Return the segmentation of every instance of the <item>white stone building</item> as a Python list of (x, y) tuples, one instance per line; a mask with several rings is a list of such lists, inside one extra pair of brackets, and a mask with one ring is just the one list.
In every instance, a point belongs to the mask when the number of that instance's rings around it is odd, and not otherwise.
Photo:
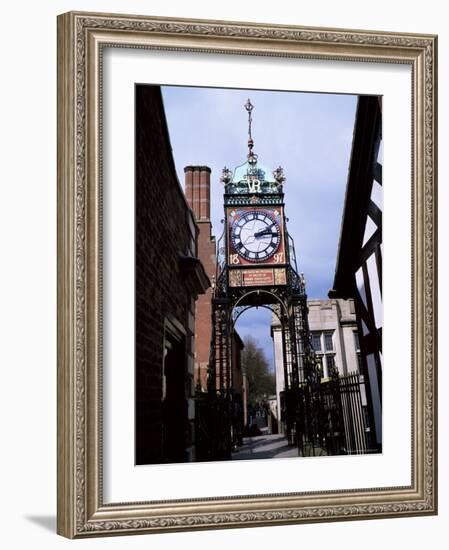
[[(309, 314), (308, 318), (313, 347), (317, 357), (321, 362), (324, 380), (331, 375), (333, 368), (337, 369), (340, 376), (355, 372), (360, 372), (360, 352), (354, 304), (353, 300), (335, 299), (314, 299), (308, 301)], [(272, 321), (271, 333), (273, 338), (277, 401), (278, 420), (281, 408), (280, 395), (284, 388), (284, 372), (281, 325), (278, 318), (274, 313)]]
[(308, 317), (310, 330), (312, 337), (312, 344), (317, 356), (321, 359), (324, 378), (328, 378), (335, 367), (341, 375), (359, 371), (359, 355), (360, 351), (358, 341), (357, 327), (353, 300), (331, 299), (325, 300), (308, 300), (309, 313)]

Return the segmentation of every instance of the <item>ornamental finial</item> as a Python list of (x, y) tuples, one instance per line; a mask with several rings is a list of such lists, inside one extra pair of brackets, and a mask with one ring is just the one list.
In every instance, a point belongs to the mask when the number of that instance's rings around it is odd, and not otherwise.
[(278, 185), (283, 185), (286, 179), (283, 168), (280, 165), (275, 171), (274, 169), (273, 175)]
[(224, 184), (225, 186), (229, 184), (231, 182), (232, 176), (232, 171), (230, 170), (225, 166), (222, 171), (222, 174), (220, 178), (220, 182)]
[(257, 161), (257, 155), (253, 152), (254, 142), (252, 136), (252, 111), (254, 107), (249, 98), (244, 106), (244, 107), (248, 113), (248, 153), (247, 157), (250, 164), (255, 164)]

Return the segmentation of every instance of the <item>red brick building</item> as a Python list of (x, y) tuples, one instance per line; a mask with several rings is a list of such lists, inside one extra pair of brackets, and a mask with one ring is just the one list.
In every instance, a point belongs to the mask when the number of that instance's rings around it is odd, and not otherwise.
[[(199, 229), (198, 244), (198, 256), (201, 261), (208, 276), (211, 281), (215, 280), (217, 266), (216, 245), (216, 240), (212, 233), (212, 227), (210, 219), (210, 181), (211, 169), (206, 166), (186, 166), (184, 170), (185, 174), (185, 194), (194, 214)], [(196, 303), (195, 352), (195, 386), (202, 391), (207, 391), (207, 370), (209, 361), (212, 329), (211, 322), (211, 304), (213, 288), (209, 288), (203, 295), (199, 296)], [(242, 385), (242, 378), (240, 362), (240, 352), (244, 345), (238, 334), (234, 331), (232, 353), (233, 386), (236, 391), (241, 391)]]
[[(184, 168), (185, 174), (185, 192), (187, 200), (193, 211), (199, 229), (198, 242), (198, 255), (210, 280), (215, 279), (217, 262), (216, 253), (216, 241), (212, 233), (212, 227), (210, 219), (210, 181), (211, 169), (206, 166), (188, 166)], [(209, 288), (206, 293), (199, 297), (196, 303), (195, 328), (195, 386), (198, 391), (207, 392), (207, 372), (209, 360), (212, 328), (211, 323), (211, 310), (212, 288)]]
[[(206, 166), (186, 166), (184, 170), (185, 174), (185, 193), (188, 202), (191, 206), (199, 229), (198, 244), (198, 256), (201, 261), (210, 280), (214, 280), (217, 268), (216, 240), (212, 233), (212, 227), (210, 219), (210, 181), (211, 169)], [(213, 289), (209, 288), (196, 302), (195, 329), (195, 386), (198, 392), (207, 392), (207, 377), (210, 354), (212, 327), (212, 295)], [(241, 435), (244, 425), (246, 401), (245, 395), (246, 387), (241, 366), (241, 354), (244, 344), (237, 332), (235, 330), (232, 336), (232, 354), (231, 358), (234, 411), (235, 416), (234, 431)]]
[(156, 86), (136, 85), (136, 94), (135, 227), (135, 320), (136, 330), (135, 355), (136, 383), (135, 388), (136, 412), (136, 464), (195, 461), (194, 416), (194, 361), (195, 301), (198, 295), (205, 292), (211, 283), (198, 257), (198, 241), (199, 229), (176, 175), (160, 88)]

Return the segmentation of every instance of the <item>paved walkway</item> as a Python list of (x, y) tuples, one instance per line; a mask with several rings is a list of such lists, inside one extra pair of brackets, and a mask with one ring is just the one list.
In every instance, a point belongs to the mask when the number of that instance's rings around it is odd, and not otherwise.
[[(243, 444), (237, 451), (232, 454), (232, 460), (260, 459), (271, 458), (275, 458), (298, 457), (298, 451), (296, 447), (288, 446), (286, 438), (283, 434), (272, 435), (264, 434), (260, 436), (244, 438), (243, 440)], [(263, 431), (267, 429), (266, 428), (261, 430)]]

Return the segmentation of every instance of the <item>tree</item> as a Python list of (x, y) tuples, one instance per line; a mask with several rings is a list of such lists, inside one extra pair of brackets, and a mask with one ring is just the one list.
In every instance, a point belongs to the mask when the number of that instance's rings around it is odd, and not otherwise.
[(241, 358), (242, 369), (246, 372), (248, 387), (248, 404), (252, 406), (261, 403), (266, 400), (269, 396), (274, 394), (276, 390), (275, 379), (274, 373), (270, 371), (267, 359), (262, 348), (258, 346), (253, 337), (246, 337), (244, 340), (244, 347), (242, 351)]

